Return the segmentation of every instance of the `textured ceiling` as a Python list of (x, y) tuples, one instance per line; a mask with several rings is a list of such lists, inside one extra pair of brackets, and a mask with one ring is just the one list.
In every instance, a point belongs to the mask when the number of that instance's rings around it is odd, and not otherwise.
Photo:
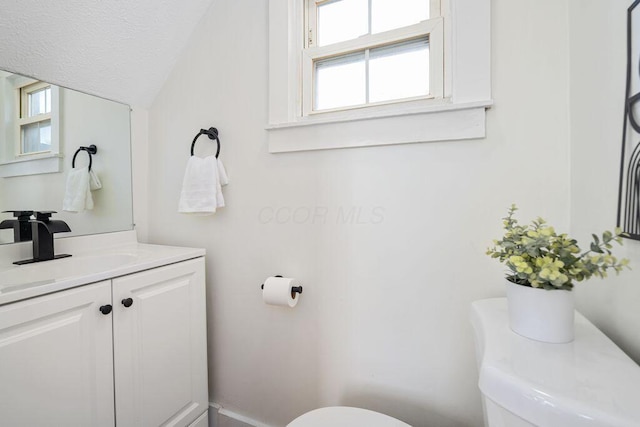
[(134, 105), (149, 106), (161, 88), (192, 32), (213, 0), (65, 0), (53, 1), (31, 0), (2, 1), (0, 8), (0, 68), (34, 77), (64, 86)]

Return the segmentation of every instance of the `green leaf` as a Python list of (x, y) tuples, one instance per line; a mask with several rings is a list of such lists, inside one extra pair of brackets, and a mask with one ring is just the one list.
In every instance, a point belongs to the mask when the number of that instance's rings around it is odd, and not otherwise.
[(596, 234), (592, 234), (592, 236), (596, 245), (600, 243), (600, 241), (597, 235)]
[(592, 242), (590, 246), (590, 248), (593, 252), (600, 253), (604, 253), (604, 252), (597, 244)]

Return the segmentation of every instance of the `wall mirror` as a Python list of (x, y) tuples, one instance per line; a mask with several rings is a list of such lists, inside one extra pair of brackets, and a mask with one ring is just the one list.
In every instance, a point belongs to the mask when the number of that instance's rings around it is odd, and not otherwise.
[[(59, 212), (53, 216), (65, 221), (73, 232), (56, 235), (64, 237), (129, 230), (133, 229), (131, 153), (130, 106), (13, 73), (0, 71), (0, 211), (19, 210), (50, 210)], [(63, 211), (63, 201), (67, 180), (74, 156), (80, 147), (88, 147), (97, 146), (97, 152), (91, 156), (91, 168), (99, 178), (102, 188), (91, 192), (94, 208), (75, 213)], [(81, 168), (89, 164), (89, 152), (82, 150), (76, 155), (75, 168)], [(14, 237), (12, 229), (1, 229), (0, 243), (13, 243)], [(0, 213), (0, 221), (13, 218), (11, 213)]]

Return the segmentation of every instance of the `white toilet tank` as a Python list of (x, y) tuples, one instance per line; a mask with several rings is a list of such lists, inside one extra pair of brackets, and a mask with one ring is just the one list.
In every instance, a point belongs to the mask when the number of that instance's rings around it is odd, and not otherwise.
[(486, 427), (524, 427), (529, 426), (552, 427), (640, 427), (640, 367), (583, 316), (576, 312), (575, 341), (567, 344), (547, 344), (522, 337), (511, 331), (508, 325), (507, 303), (505, 297), (478, 301), (472, 303), (471, 318), (475, 332), (476, 349), (479, 371), (479, 386), (483, 399)]

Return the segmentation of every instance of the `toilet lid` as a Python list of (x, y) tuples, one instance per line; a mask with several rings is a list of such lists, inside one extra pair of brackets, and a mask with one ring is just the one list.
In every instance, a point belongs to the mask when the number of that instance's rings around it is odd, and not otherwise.
[(311, 411), (300, 416), (287, 425), (287, 427), (357, 427), (361, 426), (374, 427), (410, 427), (409, 425), (401, 421), (386, 415), (365, 409), (349, 407), (326, 407)]

